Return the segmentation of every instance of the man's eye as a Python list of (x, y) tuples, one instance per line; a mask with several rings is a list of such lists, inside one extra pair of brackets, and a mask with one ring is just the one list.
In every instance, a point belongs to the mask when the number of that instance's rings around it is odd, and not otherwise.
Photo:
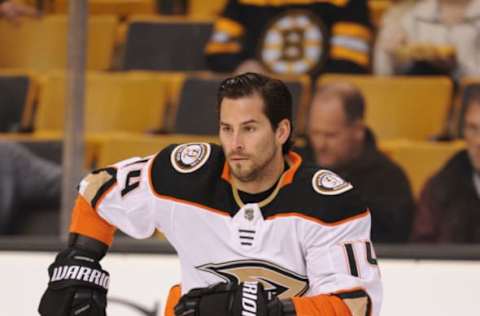
[(256, 130), (255, 127), (251, 126), (248, 126), (244, 129), (248, 132), (254, 132)]

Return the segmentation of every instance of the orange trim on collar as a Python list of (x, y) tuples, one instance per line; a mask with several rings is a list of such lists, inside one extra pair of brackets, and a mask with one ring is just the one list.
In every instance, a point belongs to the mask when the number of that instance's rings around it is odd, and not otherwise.
[(290, 151), (287, 155), (286, 159), (289, 164), (289, 170), (285, 171), (281, 180), (280, 187), (284, 187), (292, 182), (295, 174), (299, 168), (302, 162), (302, 160), (301, 156), (294, 152)]
[(229, 183), (232, 184), (231, 179), (230, 169), (228, 164), (227, 161), (225, 161), (221, 177), (223, 179)]
[[(286, 159), (289, 165), (289, 169), (284, 172), (281, 180), (280, 187), (286, 186), (292, 182), (295, 174), (300, 166), (302, 162), (301, 156), (294, 152), (290, 151), (287, 155)], [(225, 161), (221, 177), (223, 179), (232, 185), (231, 179), (231, 175), (229, 166), (227, 162)]]

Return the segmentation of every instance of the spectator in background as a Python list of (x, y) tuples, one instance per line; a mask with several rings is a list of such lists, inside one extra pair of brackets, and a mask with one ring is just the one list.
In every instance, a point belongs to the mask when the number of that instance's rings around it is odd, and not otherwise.
[(365, 73), (369, 71), (370, 44), (372, 35), (367, 0), (327, 1), (320, 1), (303, 4), (293, 0), (273, 1), (253, 1), (229, 0), (220, 18), (216, 21), (213, 33), (206, 47), (207, 64), (213, 71), (242, 73), (251, 71), (260, 73), (289, 74), (310, 74), (315, 77), (324, 72), (355, 73)]
[(459, 152), (450, 159), (441, 170), (428, 181), (422, 191), (420, 198), (418, 212), (415, 219), (412, 240), (418, 242), (478, 243), (480, 242), (480, 83), (469, 87), (469, 93), (466, 100), (463, 121), (463, 133), (467, 148)]
[[(451, 75), (455, 78), (463, 76), (480, 75), (480, 19), (480, 0), (422, 0), (413, 5), (411, 1), (400, 4), (401, 8), (396, 8), (396, 14), (387, 14), (383, 27), (379, 33), (375, 51), (374, 69), (376, 74), (444, 74)], [(404, 12), (398, 15), (398, 11)]]
[(326, 84), (319, 88), (313, 100), (309, 113), (307, 130), (308, 142), (307, 146), (299, 151), (305, 160), (315, 163), (321, 167), (330, 169), (349, 181), (358, 189), (371, 210), (372, 222), (372, 240), (379, 242), (406, 242), (410, 236), (412, 219), (415, 208), (415, 204), (408, 179), (402, 169), (377, 148), (374, 134), (365, 124), (364, 119), (365, 103), (361, 92), (353, 85), (341, 82)]
[(0, 17), (5, 18), (6, 20), (15, 24), (19, 24), (20, 23), (19, 19), (24, 16), (31, 17), (37, 17), (39, 14), (35, 8), (26, 4), (25, 4), (11, 0), (0, 0)]
[(0, 234), (11, 234), (16, 233), (22, 223), (21, 221), (25, 215), (22, 211), (33, 212), (48, 208), (58, 208), (61, 194), (61, 167), (52, 162), (48, 161), (37, 156), (25, 148), (21, 145), (12, 142), (2, 141), (0, 144)]

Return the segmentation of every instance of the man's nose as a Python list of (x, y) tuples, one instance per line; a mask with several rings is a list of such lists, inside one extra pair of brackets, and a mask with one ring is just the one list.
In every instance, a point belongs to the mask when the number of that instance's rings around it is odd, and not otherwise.
[(317, 138), (317, 142), (316, 140), (317, 148), (320, 149), (325, 149), (327, 146), (327, 142), (325, 137), (321, 136), (320, 136), (318, 137)]
[(233, 140), (232, 144), (235, 150), (240, 150), (244, 148), (244, 143), (242, 135), (239, 134), (241, 133), (235, 132), (233, 136)]

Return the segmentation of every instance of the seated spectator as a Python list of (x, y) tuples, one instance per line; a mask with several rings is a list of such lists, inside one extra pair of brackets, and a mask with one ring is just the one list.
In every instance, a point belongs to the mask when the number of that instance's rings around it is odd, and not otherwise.
[(473, 243), (480, 243), (480, 85), (471, 86), (468, 100), (466, 100), (463, 121), (463, 132), (467, 148), (459, 152), (450, 159), (440, 171), (433, 176), (426, 184), (421, 193), (417, 215), (415, 219), (412, 240), (419, 242)]
[(379, 34), (374, 55), (375, 74), (444, 74), (451, 75), (456, 78), (463, 76), (480, 75), (480, 60), (477, 55), (480, 48), (480, 0), (423, 0), (414, 4), (410, 1), (394, 6), (394, 14), (387, 13), (381, 30)]
[(378, 149), (373, 133), (365, 124), (364, 119), (365, 103), (361, 92), (353, 85), (346, 83), (332, 83), (321, 86), (317, 91), (312, 103), (308, 119), (308, 145), (299, 152), (305, 160), (334, 171), (357, 187), (370, 208), (372, 219), (372, 240), (379, 242), (404, 242), (408, 240), (411, 229), (411, 223), (415, 206), (413, 197), (408, 179), (401, 168)]
[(22, 3), (16, 2), (12, 0), (0, 0), (0, 17), (5, 18), (6, 20), (15, 24), (19, 24), (20, 23), (19, 19), (24, 16), (31, 17), (37, 17), (39, 13), (37, 11), (34, 7)]
[[(32, 212), (49, 208), (58, 208), (61, 194), (62, 172), (61, 167), (52, 162), (48, 161), (37, 156), (19, 144), (5, 141), (1, 141), (0, 147), (0, 234), (12, 234), (16, 233), (22, 223), (23, 215), (22, 211)], [(57, 223), (52, 223), (52, 225), (57, 225)]]
[(243, 73), (250, 72), (285, 74), (310, 74), (314, 77), (323, 72), (366, 73), (369, 69), (370, 44), (372, 31), (366, 0), (331, 1), (314, 1), (307, 4), (291, 0), (273, 1), (253, 1), (229, 0), (220, 18), (216, 21), (213, 34), (206, 48), (207, 65), (214, 71)]

